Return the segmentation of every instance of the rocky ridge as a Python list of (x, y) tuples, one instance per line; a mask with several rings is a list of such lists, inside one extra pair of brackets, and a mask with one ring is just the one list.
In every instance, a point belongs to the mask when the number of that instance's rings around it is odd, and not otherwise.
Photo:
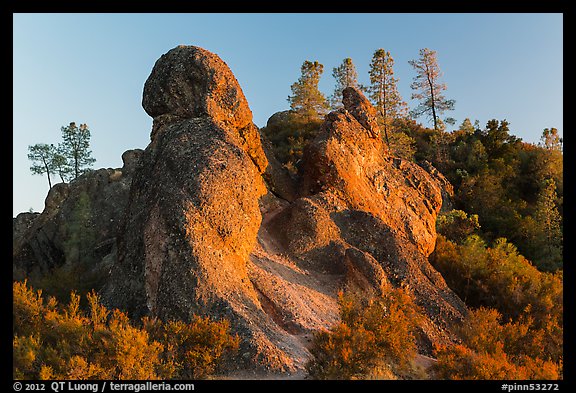
[(40, 213), (22, 213), (13, 219), (13, 279), (43, 275), (52, 269), (66, 264), (66, 256), (77, 255), (79, 246), (83, 246), (82, 256), (89, 256), (94, 262), (94, 268), (105, 275), (115, 257), (115, 244), (119, 226), (127, 203), (133, 174), (142, 153), (140, 149), (125, 151), (122, 156), (123, 168), (104, 168), (89, 172), (70, 183), (58, 183), (53, 186), (46, 197), (44, 210)]
[(180, 46), (164, 54), (156, 63), (144, 87), (143, 107), (153, 119), (150, 145), (143, 151), (127, 152), (123, 170), (98, 170), (73, 183), (54, 186), (48, 195), (45, 209), (40, 215), (20, 214), (13, 222), (15, 277), (40, 267), (45, 270), (63, 263), (64, 243), (69, 235), (64, 229), (84, 191), (89, 197), (90, 224), (96, 233), (95, 250), (102, 244), (110, 244), (98, 258), (111, 271), (101, 292), (108, 305), (127, 310), (132, 317), (147, 315), (188, 320), (196, 313), (230, 320), (235, 333), (243, 338), (239, 358), (229, 368), (301, 373), (309, 356), (308, 347), (313, 331), (333, 326), (338, 320), (337, 293), (344, 289), (353, 289), (374, 297), (392, 287), (407, 287), (426, 314), (420, 336), (421, 353), (430, 353), (432, 343), (445, 343), (455, 338), (451, 330), (467, 311), (463, 303), (446, 285), (440, 274), (426, 260), (435, 247), (435, 218), (452, 191), (449, 182), (430, 165), (424, 167), (390, 156), (380, 137), (375, 110), (359, 90), (348, 88), (343, 91), (344, 108), (327, 115), (318, 135), (305, 149), (298, 188), (273, 156), (272, 151), (252, 121), (252, 114), (241, 88), (227, 65), (216, 55), (198, 47)]

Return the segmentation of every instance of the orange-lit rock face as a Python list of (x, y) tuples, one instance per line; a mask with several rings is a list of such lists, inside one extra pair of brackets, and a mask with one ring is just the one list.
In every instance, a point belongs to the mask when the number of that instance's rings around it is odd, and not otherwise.
[(361, 92), (353, 89), (344, 90), (344, 109), (328, 114), (318, 136), (305, 150), (299, 199), (291, 179), (270, 152), (266, 153), (241, 88), (224, 62), (215, 55), (197, 47), (178, 47), (159, 58), (144, 88), (143, 106), (154, 119), (151, 141), (134, 172), (125, 219), (118, 235), (118, 256), (105, 297), (109, 305), (127, 310), (133, 316), (152, 314), (164, 319), (190, 319), (198, 313), (231, 320), (232, 331), (241, 337), (241, 357), (235, 366), (272, 370), (302, 370), (310, 355), (306, 347), (314, 331), (331, 327), (338, 321), (337, 292), (353, 286), (369, 296), (382, 294), (392, 286), (414, 287), (415, 301), (426, 309), (428, 320), (422, 328), (428, 343), (444, 343), (450, 340), (450, 325), (466, 311), (462, 302), (448, 289), (441, 276), (429, 265), (426, 257), (434, 249), (435, 220), (442, 201), (438, 181), (417, 165), (389, 157), (379, 135), (375, 110)]
[(162, 55), (155, 64), (151, 74), (145, 83), (142, 104), (147, 113), (154, 118), (164, 115), (170, 115), (185, 119), (206, 116), (232, 127), (240, 129), (252, 122), (252, 114), (242, 91), (236, 79), (224, 61), (214, 54), (201, 48), (192, 46), (179, 46)]
[(406, 287), (424, 312), (419, 350), (429, 355), (433, 344), (445, 344), (454, 338), (452, 329), (466, 312), (465, 304), (447, 287), (441, 275), (427, 262), (436, 240), (435, 220), (442, 203), (442, 193), (449, 196), (451, 187), (448, 181), (430, 165), (421, 166), (389, 156), (379, 134), (375, 110), (361, 92), (350, 87), (343, 91), (343, 109), (328, 114), (317, 137), (305, 149), (299, 178), (294, 180), (273, 156), (271, 147), (261, 137), (241, 89), (229, 68), (219, 57), (198, 47), (178, 47), (159, 58), (144, 88), (143, 106), (154, 119), (151, 141), (146, 149), (125, 152), (122, 169), (99, 169), (68, 185), (55, 185), (47, 197), (45, 211), (40, 215), (19, 215), (14, 222), (14, 271), (30, 272), (34, 267), (45, 270), (62, 262), (66, 225), (83, 199), (94, 230), (94, 243), (89, 245), (97, 254), (106, 249), (105, 257), (94, 263), (111, 274), (102, 295), (107, 305), (127, 311), (132, 318), (149, 314), (165, 319), (190, 320), (196, 313), (229, 320), (242, 342), (234, 367), (302, 373), (311, 355), (308, 349), (314, 331), (332, 327), (339, 321), (338, 293), (343, 290), (360, 291), (363, 297), (383, 295), (393, 287)]
[(242, 90), (233, 74), (224, 61), (214, 54), (201, 48), (193, 46), (179, 46), (169, 51), (158, 59), (144, 87), (142, 104), (147, 113), (154, 118), (151, 140), (154, 142), (158, 133), (170, 125), (188, 119), (207, 117), (222, 125), (223, 128), (232, 130), (232, 134), (238, 138), (238, 142), (254, 162), (261, 173), (265, 171), (268, 163), (262, 148), (259, 134), (252, 122), (252, 114)]
[(306, 152), (306, 161), (304, 173), (303, 192), (308, 195), (324, 190), (332, 190), (353, 209), (370, 212), (388, 225), (406, 233), (423, 254), (427, 256), (433, 251), (436, 237), (435, 221), (442, 204), (442, 199), (439, 185), (428, 173), (416, 164), (388, 156), (381, 138), (373, 138), (369, 131), (348, 112), (333, 112), (328, 115), (318, 138), (310, 144)]
[(448, 189), (441, 174), (437, 173), (433, 176), (416, 164), (389, 156), (371, 121), (374, 110), (360, 92), (349, 87), (345, 92), (345, 103), (348, 96), (347, 108), (328, 114), (317, 137), (307, 147), (304, 154), (302, 198), (292, 204), (286, 232), (288, 249), (299, 258), (306, 260), (313, 269), (347, 275), (346, 282), (360, 288), (368, 294), (384, 292), (389, 284), (410, 288), (416, 301), (424, 310), (427, 318), (422, 328), (430, 342), (440, 343), (450, 341), (450, 328), (466, 313), (464, 304), (447, 286), (440, 274), (428, 263), (427, 256), (433, 251), (436, 238), (435, 221), (442, 204), (441, 186)]
[[(210, 298), (218, 292), (242, 292), (242, 288), (249, 289), (245, 263), (256, 242), (256, 237), (261, 219), (258, 200), (267, 190), (256, 166), (240, 146), (231, 129), (227, 129), (208, 118), (194, 118), (169, 126), (160, 134), (154, 146), (146, 149), (133, 182), (125, 226), (119, 242), (119, 268), (138, 271), (138, 280), (144, 280), (140, 295), (157, 315), (165, 317), (183, 317), (195, 311), (203, 311), (202, 303), (210, 302)], [(145, 312), (139, 300), (130, 307), (139, 307)], [(256, 295), (246, 292), (248, 299)]]
[(352, 87), (348, 87), (343, 90), (343, 101), (344, 109), (352, 115), (368, 133), (371, 138), (378, 138), (380, 132), (377, 120), (377, 111), (360, 91)]
[(253, 266), (248, 271), (249, 256), (257, 245), (257, 237), (262, 221), (259, 200), (267, 191), (263, 175), (273, 184), (279, 172), (272, 171), (263, 150), (258, 129), (251, 121), (252, 115), (239, 85), (225, 63), (214, 54), (197, 47), (177, 47), (159, 59), (145, 85), (143, 106), (154, 119), (151, 142), (144, 152), (134, 177), (125, 220), (118, 237), (118, 257), (106, 295), (109, 304), (129, 311), (132, 316), (151, 314), (164, 319), (191, 319), (194, 314), (203, 314), (231, 320), (234, 331), (243, 337), (242, 352), (247, 354), (240, 362), (281, 370), (294, 368), (294, 359), (282, 349), (283, 331), (264, 310), (264, 300), (252, 282), (266, 277), (265, 272)]

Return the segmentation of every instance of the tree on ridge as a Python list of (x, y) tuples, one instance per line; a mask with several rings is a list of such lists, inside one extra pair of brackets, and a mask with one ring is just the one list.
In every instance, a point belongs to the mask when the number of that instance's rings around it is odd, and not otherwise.
[[(455, 100), (446, 99), (443, 93), (447, 88), (446, 84), (440, 82), (442, 74), (438, 65), (436, 51), (425, 48), (419, 51), (420, 57), (416, 60), (410, 60), (409, 63), (417, 73), (410, 87), (415, 91), (410, 98), (420, 101), (419, 105), (411, 111), (411, 115), (416, 118), (425, 115), (432, 119), (435, 131), (439, 129), (440, 120), (440, 116), (443, 112), (454, 109)], [(450, 124), (454, 124), (454, 119), (447, 118), (443, 121)]]

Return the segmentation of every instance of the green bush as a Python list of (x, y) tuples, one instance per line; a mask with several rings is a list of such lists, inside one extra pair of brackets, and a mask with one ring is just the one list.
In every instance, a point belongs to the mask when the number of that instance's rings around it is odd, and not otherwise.
[(261, 129), (261, 131), (272, 144), (273, 151), (278, 160), (294, 175), (296, 174), (299, 162), (302, 157), (305, 146), (315, 138), (318, 133), (323, 120), (315, 116), (310, 116), (292, 111), (278, 114), (277, 119)]
[(454, 291), (469, 305), (473, 307), (483, 306), (495, 308), (507, 318), (517, 319), (529, 309), (536, 322), (545, 320), (550, 317), (561, 320), (563, 306), (562, 271), (555, 273), (540, 272), (525, 258), (519, 254), (515, 246), (502, 238), (496, 240), (490, 248), (478, 235), (471, 235), (461, 244), (455, 243), (438, 234), (435, 251), (430, 255), (430, 262), (442, 274), (448, 285)]
[(447, 283), (468, 305), (479, 309), (471, 312), (459, 332), (463, 344), (436, 348), (437, 363), (436, 372), (438, 378), (459, 379), (557, 379), (562, 377), (563, 341), (563, 304), (562, 271), (553, 274), (539, 271), (529, 261), (519, 254), (515, 246), (504, 239), (497, 239), (490, 248), (478, 235), (471, 235), (460, 245), (438, 235), (435, 252), (430, 257), (431, 262), (443, 275)]
[(436, 230), (450, 240), (459, 243), (463, 242), (468, 236), (472, 234), (480, 228), (477, 215), (473, 214), (469, 215), (465, 212), (461, 210), (452, 210), (448, 212), (439, 214), (437, 218), (436, 225)]

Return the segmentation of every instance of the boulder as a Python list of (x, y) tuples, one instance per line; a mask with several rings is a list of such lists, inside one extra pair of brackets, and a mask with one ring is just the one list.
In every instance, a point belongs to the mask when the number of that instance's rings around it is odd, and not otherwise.
[(244, 95), (236, 79), (224, 61), (214, 54), (200, 47), (180, 45), (164, 54), (157, 60), (149, 77), (145, 82), (142, 103), (144, 109), (155, 121), (162, 116), (173, 116), (180, 119), (188, 119), (206, 116), (235, 129), (241, 129), (251, 124), (252, 120), (252, 114)]
[(243, 338), (241, 349), (242, 357), (235, 367), (248, 364), (266, 369), (285, 370), (293, 369), (294, 360), (283, 351), (284, 332), (264, 310), (269, 306), (248, 275), (249, 254), (256, 248), (258, 233), (262, 219), (259, 202), (268, 191), (263, 177), (269, 165), (263, 149), (257, 127), (251, 122), (252, 116), (241, 89), (229, 68), (219, 57), (198, 47), (179, 47), (171, 50), (157, 61), (144, 87), (143, 107), (154, 119), (151, 142), (143, 153), (135, 172), (124, 222), (118, 236), (118, 260), (113, 268), (109, 284), (104, 292), (104, 298), (108, 305), (127, 310), (131, 316), (153, 315), (165, 320), (176, 319), (188, 321), (196, 314), (231, 319), (233, 330)]

